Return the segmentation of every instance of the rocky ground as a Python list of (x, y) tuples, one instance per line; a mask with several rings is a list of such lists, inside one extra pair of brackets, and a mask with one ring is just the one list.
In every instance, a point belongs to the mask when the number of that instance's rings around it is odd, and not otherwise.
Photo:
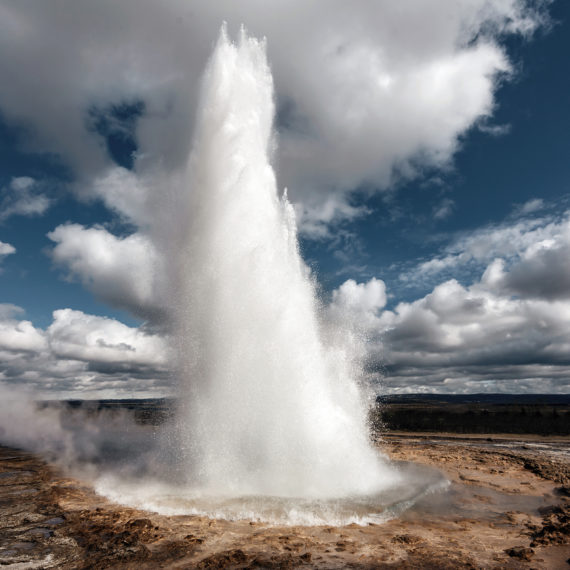
[(119, 506), (97, 496), (88, 485), (66, 477), (36, 456), (9, 448), (0, 448), (0, 566), (11, 568), (153, 568), (438, 568), (569, 568), (570, 552), (570, 439), (527, 438), (523, 441), (497, 437), (467, 437), (391, 434), (383, 439), (382, 449), (395, 460), (418, 462), (441, 469), (452, 483), (447, 492), (427, 498), (399, 518), (380, 525), (334, 527), (330, 526), (307, 527), (273, 526), (261, 523), (220, 521), (194, 516), (169, 517)]

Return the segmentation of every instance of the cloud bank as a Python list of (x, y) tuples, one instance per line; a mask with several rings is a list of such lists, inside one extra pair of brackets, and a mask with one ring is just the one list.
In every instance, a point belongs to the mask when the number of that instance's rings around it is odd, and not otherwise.
[[(112, 144), (117, 137), (132, 139), (134, 156), (122, 158), (142, 177), (159, 166), (169, 172), (183, 168), (190, 147), (198, 81), (222, 21), (226, 20), (232, 33), (243, 23), (255, 36), (266, 36), (277, 90), (279, 145), (276, 156), (281, 184), (288, 187), (304, 232), (316, 236), (327, 234), (332, 223), (362, 215), (363, 211), (351, 203), (354, 190), (379, 191), (419, 174), (424, 166), (446, 166), (459, 146), (459, 137), (470, 127), (492, 117), (496, 85), (512, 75), (512, 66), (500, 42), (511, 35), (529, 36), (546, 21), (546, 2), (472, 0), (460, 3), (449, 0), (413, 0), (404, 9), (391, 1), (367, 2), (281, 0), (265, 4), (251, 0), (214, 2), (167, 0), (158, 4), (149, 0), (56, 2), (52, 0), (41, 2), (0, 2), (0, 76), (9, 77), (0, 93), (0, 108), (5, 120), (28, 128), (27, 147), (59, 154), (75, 173), (75, 193), (86, 197), (113, 194), (115, 207), (131, 216), (133, 186), (127, 180), (106, 180), (114, 189), (101, 189), (101, 180), (118, 159)], [(137, 209), (146, 201), (137, 196)]]
[[(453, 278), (440, 281), (429, 294), (412, 302), (400, 302), (392, 310), (383, 310), (382, 304), (371, 304), (364, 295), (352, 295), (352, 315), (367, 326), (367, 334), (375, 341), (369, 344), (369, 375), (390, 391), (415, 392), (568, 392), (570, 387), (570, 280), (568, 271), (570, 255), (570, 210), (555, 217), (514, 219), (506, 223), (465, 234), (448, 248), (452, 252), (419, 265), (414, 273), (443, 272), (448, 266), (478, 262), (481, 269), (480, 278), (463, 285)], [(363, 291), (379, 284), (377, 279), (364, 284), (348, 281), (333, 293), (333, 304), (346, 295), (346, 291)]]
[[(55, 154), (72, 172), (71, 192), (86, 203), (99, 199), (130, 229), (117, 235), (108, 227), (65, 223), (47, 234), (52, 243), (51, 258), (67, 279), (77, 280), (101, 300), (148, 323), (138, 328), (64, 308), (54, 312), (52, 324), (43, 331), (22, 318), (16, 307), (4, 305), (0, 315), (0, 381), (28, 384), (45, 391), (109, 394), (164, 391), (168, 357), (164, 337), (148, 330), (163, 330), (166, 288), (162, 278), (160, 242), (178, 219), (177, 202), (191, 144), (199, 79), (223, 19), (233, 35), (243, 23), (254, 36), (266, 36), (276, 89), (278, 139), (273, 156), (281, 187), (288, 187), (302, 233), (314, 239), (329, 239), (340, 224), (370, 213), (356, 198), (386, 191), (433, 168), (448, 168), (467, 130), (477, 127), (493, 136), (509, 127), (492, 125), (496, 88), (516, 75), (503, 44), (508, 37), (528, 38), (547, 22), (548, 1), (500, 0), (411, 0), (404, 11), (397, 1), (277, 0), (270, 3), (222, 0), (218, 2), (129, 0), (14, 2), (0, 0), (0, 76), (7, 78), (0, 91), (0, 112), (7, 125), (23, 128), (22, 150)], [(333, 293), (328, 318), (351, 321), (370, 338), (368, 363), (372, 377), (384, 369), (388, 388), (400, 390), (536, 390), (563, 391), (568, 373), (564, 359), (568, 313), (568, 219), (523, 216), (540, 212), (544, 204), (539, 200), (522, 205), (516, 220), (460, 236), (447, 248), (402, 276), (402, 281), (431, 280), (433, 291), (421, 299), (386, 309), (388, 291), (380, 277), (363, 284), (350, 279)], [(0, 209), (0, 219), (43, 214), (52, 203), (37, 179), (23, 175), (8, 182)], [(463, 284), (450, 276), (461, 267), (480, 268), (480, 278)], [(450, 215), (455, 203), (445, 198), (432, 214), (440, 220)], [(0, 259), (15, 252), (13, 245), (0, 242)]]
[(76, 397), (80, 392), (83, 397), (147, 396), (151, 394), (163, 393), (168, 390), (168, 368), (169, 352), (166, 340), (141, 328), (129, 327), (113, 319), (91, 315), (69, 309), (55, 310), (51, 325), (45, 330), (35, 327), (30, 321), (22, 319), (23, 309), (14, 305), (0, 304), (0, 383), (16, 388), (24, 386), (46, 397)]

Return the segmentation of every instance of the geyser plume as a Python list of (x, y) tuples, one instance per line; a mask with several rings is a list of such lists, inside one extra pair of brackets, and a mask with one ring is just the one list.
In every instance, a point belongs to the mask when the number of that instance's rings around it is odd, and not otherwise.
[(186, 474), (187, 485), (209, 496), (271, 495), (285, 497), (339, 497), (376, 492), (394, 483), (397, 478), (368, 442), (365, 399), (357, 383), (354, 363), (348, 351), (325, 344), (318, 316), (318, 304), (314, 286), (299, 253), (294, 213), (285, 193), (280, 199), (272, 164), (274, 106), (272, 77), (266, 60), (265, 43), (251, 38), (242, 30), (237, 44), (232, 44), (223, 28), (204, 76), (194, 144), (182, 182), (186, 196), (182, 214), (187, 220), (171, 241), (169, 260), (173, 294), (181, 397), (176, 440), (181, 449), (182, 472)]
[[(203, 81), (194, 145), (184, 170), (152, 197), (162, 201), (155, 210), (154, 239), (162, 248), (178, 355), (179, 403), (175, 422), (168, 420), (157, 434), (153, 425), (139, 425), (134, 414), (82, 408), (72, 414), (66, 406), (34, 406), (23, 396), (19, 405), (9, 404), (10, 413), (0, 413), (0, 436), (10, 444), (42, 451), (78, 476), (93, 480), (96, 491), (119, 503), (169, 514), (198, 514), (216, 518), (261, 520), (283, 524), (362, 524), (382, 522), (398, 515), (426, 495), (445, 488), (448, 483), (440, 474), (388, 464), (370, 444), (367, 425), (367, 401), (359, 385), (358, 351), (351, 345), (339, 343), (339, 331), (319, 320), (319, 305), (314, 285), (299, 253), (294, 213), (285, 195), (280, 198), (271, 162), (274, 112), (272, 79), (265, 55), (265, 45), (242, 32), (237, 45), (231, 43), (223, 28)], [(26, 417), (24, 424), (12, 419)]]

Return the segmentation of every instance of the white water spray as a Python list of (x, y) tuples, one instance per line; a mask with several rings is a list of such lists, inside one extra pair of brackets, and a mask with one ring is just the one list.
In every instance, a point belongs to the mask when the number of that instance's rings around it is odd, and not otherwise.
[(265, 53), (265, 44), (241, 33), (237, 46), (229, 41), (224, 27), (204, 76), (193, 147), (185, 171), (177, 176), (156, 212), (167, 271), (178, 356), (179, 403), (175, 425), (166, 425), (157, 450), (150, 450), (139, 469), (129, 465), (120, 472), (106, 470), (96, 479), (95, 490), (117, 502), (172, 515), (197, 514), (214, 518), (262, 520), (282, 524), (339, 524), (381, 522), (393, 517), (441, 484), (440, 477), (404, 475), (373, 448), (368, 437), (366, 398), (357, 381), (360, 373), (355, 347), (339, 346), (339, 335), (320, 322), (315, 287), (299, 253), (294, 212), (285, 195), (279, 199), (271, 157), (273, 146), (273, 84)]
[(185, 227), (177, 239), (172, 262), (182, 400), (179, 416), (179, 437), (188, 484), (211, 496), (268, 495), (286, 497), (339, 497), (375, 493), (393, 483), (395, 475), (368, 442), (365, 400), (357, 384), (353, 362), (348, 352), (325, 345), (318, 317), (315, 289), (299, 253), (294, 214), (285, 194), (280, 200), (272, 163), (274, 107), (272, 77), (266, 60), (265, 43), (249, 37), (242, 30), (237, 46), (229, 41), (224, 27), (204, 77), (194, 145), (184, 182), (188, 195)]

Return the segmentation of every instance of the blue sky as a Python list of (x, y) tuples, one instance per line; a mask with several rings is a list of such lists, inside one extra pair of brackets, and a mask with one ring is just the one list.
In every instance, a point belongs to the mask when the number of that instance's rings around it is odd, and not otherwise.
[(326, 304), (367, 338), (367, 373), (379, 390), (398, 392), (568, 392), (570, 388), (570, 34), (570, 6), (565, 2), (411, 1), (399, 11), (389, 2), (338, 2), (332, 10), (323, 3), (276, 2), (271, 11), (252, 3), (167, 1), (160, 9), (151, 2), (9, 2), (0, 0), (0, 345), (0, 380), (12, 387), (27, 387), (58, 396), (160, 395), (168, 390), (169, 360), (152, 236), (154, 198), (165, 181), (182, 166), (190, 148), (200, 77), (223, 19), (233, 35), (243, 22), (253, 35), (266, 36), (276, 92), (278, 146), (275, 161), (280, 188), (286, 186), (297, 213), (303, 257), (316, 275)]
[[(476, 229), (489, 224), (504, 222), (518, 206), (539, 197), (554, 208), (564, 207), (570, 194), (570, 77), (567, 72), (570, 49), (570, 5), (557, 1), (549, 10), (552, 20), (551, 26), (539, 33), (530, 41), (515, 38), (505, 42), (505, 47), (516, 67), (513, 79), (500, 84), (495, 94), (495, 109), (489, 124), (505, 128), (504, 134), (492, 135), (475, 125), (462, 134), (460, 146), (448, 170), (427, 170), (419, 178), (397, 186), (388, 198), (382, 193), (366, 203), (373, 213), (350, 226), (364, 254), (357, 262), (363, 266), (361, 278), (381, 275), (385, 279), (397, 277), (401, 264), (414, 264), (420, 259), (429, 258), (458, 233)], [(342, 282), (346, 269), (321, 243), (306, 242), (308, 257), (322, 269), (333, 287)], [(434, 220), (433, 211), (445, 199), (453, 200), (450, 215)], [(394, 293), (398, 300), (422, 291)]]

